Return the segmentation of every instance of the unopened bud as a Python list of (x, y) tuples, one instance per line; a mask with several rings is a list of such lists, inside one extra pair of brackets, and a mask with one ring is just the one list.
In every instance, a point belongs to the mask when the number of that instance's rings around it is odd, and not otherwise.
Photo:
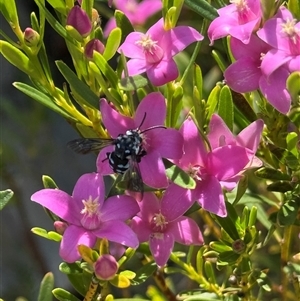
[(93, 51), (96, 51), (102, 54), (103, 54), (104, 50), (105, 50), (105, 46), (104, 45), (100, 40), (96, 39), (91, 39), (86, 45), (84, 50), (84, 54), (85, 54), (87, 58), (92, 59), (93, 57)]
[(26, 45), (30, 47), (35, 46), (37, 45), (40, 39), (40, 36), (38, 32), (29, 27), (25, 29), (24, 34), (24, 40)]
[(76, 4), (70, 11), (67, 17), (66, 25), (71, 26), (75, 29), (76, 29), (79, 34), (83, 37), (85, 37), (91, 32), (92, 26), (91, 22), (86, 12), (78, 6)]
[(97, 10), (93, 8), (92, 9), (92, 22), (94, 25), (95, 26), (100, 26), (101, 24), (101, 19), (99, 14)]
[(114, 257), (113, 256), (108, 254), (105, 254), (100, 256), (97, 260), (94, 265), (94, 271), (97, 278), (103, 280), (109, 280), (113, 278), (116, 274), (118, 270), (118, 264)]
[(68, 226), (65, 222), (59, 221), (55, 221), (54, 223), (54, 227), (57, 233), (61, 234), (62, 235), (63, 235), (65, 231)]

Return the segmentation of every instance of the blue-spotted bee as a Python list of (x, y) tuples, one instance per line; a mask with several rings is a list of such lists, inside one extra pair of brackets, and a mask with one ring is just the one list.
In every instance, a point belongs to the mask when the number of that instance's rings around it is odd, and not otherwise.
[(105, 146), (114, 145), (114, 151), (106, 153), (106, 160), (108, 160), (109, 165), (114, 172), (120, 174), (126, 173), (126, 177), (128, 178), (127, 189), (143, 193), (143, 182), (139, 166), (142, 158), (147, 154), (145, 149), (143, 147), (143, 133), (156, 128), (167, 128), (161, 125), (153, 126), (142, 131), (140, 129), (147, 115), (145, 114), (140, 126), (134, 130), (127, 130), (125, 134), (119, 134), (116, 139), (108, 138), (81, 138), (70, 141), (67, 145), (73, 150), (78, 153), (83, 154), (102, 150)]

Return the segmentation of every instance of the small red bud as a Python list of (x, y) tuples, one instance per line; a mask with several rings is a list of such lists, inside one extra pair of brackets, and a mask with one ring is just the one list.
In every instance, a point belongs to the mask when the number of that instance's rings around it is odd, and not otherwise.
[(76, 4), (70, 11), (67, 17), (66, 25), (69, 25), (75, 28), (81, 36), (85, 37), (90, 33), (92, 29), (92, 25), (90, 20), (86, 12), (78, 6)]
[(24, 34), (24, 40), (26, 45), (30, 47), (35, 46), (37, 45), (40, 39), (40, 36), (38, 32), (29, 27), (25, 29)]

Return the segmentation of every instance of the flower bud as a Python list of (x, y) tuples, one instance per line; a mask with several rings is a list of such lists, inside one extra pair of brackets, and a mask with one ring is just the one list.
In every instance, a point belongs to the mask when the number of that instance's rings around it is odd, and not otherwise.
[(54, 227), (57, 233), (61, 234), (62, 235), (63, 235), (65, 231), (68, 226), (65, 222), (59, 221), (55, 221), (54, 223)]
[(108, 254), (105, 254), (100, 256), (97, 260), (94, 265), (94, 271), (97, 278), (103, 280), (109, 280), (113, 278), (116, 274), (118, 270), (118, 264), (114, 257), (113, 256)]
[(86, 12), (78, 6), (76, 4), (70, 11), (67, 17), (66, 25), (72, 26), (72, 27), (76, 29), (81, 36), (85, 37), (91, 32), (92, 26), (91, 22)]
[(104, 45), (100, 40), (96, 39), (91, 39), (86, 45), (84, 50), (84, 54), (85, 54), (87, 58), (92, 59), (93, 57), (93, 51), (96, 51), (102, 54), (103, 54), (104, 50), (105, 50), (105, 46)]
[(97, 10), (93, 8), (92, 9), (92, 22), (94, 25), (95, 26), (100, 26), (101, 24), (101, 19), (99, 14)]
[(37, 45), (40, 39), (40, 37), (39, 33), (32, 29), (33, 28), (27, 27), (24, 32), (24, 40), (26, 45), (30, 47), (35, 46)]

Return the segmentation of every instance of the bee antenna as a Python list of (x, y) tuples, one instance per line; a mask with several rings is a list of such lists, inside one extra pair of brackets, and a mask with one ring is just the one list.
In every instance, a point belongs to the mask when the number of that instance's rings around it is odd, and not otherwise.
[(167, 127), (162, 125), (154, 125), (156, 126), (152, 126), (142, 131), (141, 133), (144, 133), (148, 131), (153, 129), (160, 128), (167, 129)]
[(146, 116), (147, 113), (145, 112), (142, 120), (137, 130), (139, 130), (143, 124), (145, 120)]

